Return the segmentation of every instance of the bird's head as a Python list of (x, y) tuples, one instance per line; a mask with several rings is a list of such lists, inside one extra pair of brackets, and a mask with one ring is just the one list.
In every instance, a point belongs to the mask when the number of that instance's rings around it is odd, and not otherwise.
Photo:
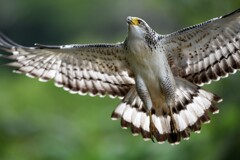
[(128, 16), (126, 20), (128, 25), (128, 36), (130, 36), (136, 38), (145, 38), (148, 33), (149, 33), (151, 29), (145, 21), (137, 17), (132, 17)]
[(133, 45), (131, 44), (137, 42), (138, 44), (142, 42), (142, 44), (146, 44), (144, 45), (149, 47), (147, 48), (151, 48), (149, 49), (155, 48), (158, 42), (159, 36), (154, 30), (150, 28), (148, 24), (143, 20), (139, 18), (135, 17), (129, 17), (131, 16), (127, 17), (128, 31), (128, 35), (125, 42), (128, 42), (125, 44), (129, 45)]

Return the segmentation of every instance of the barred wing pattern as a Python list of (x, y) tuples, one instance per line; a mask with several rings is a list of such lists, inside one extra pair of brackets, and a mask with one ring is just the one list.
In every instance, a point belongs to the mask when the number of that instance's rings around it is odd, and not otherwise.
[(61, 87), (73, 93), (96, 95), (103, 96), (107, 94), (114, 97), (123, 97), (128, 92), (135, 82), (130, 75), (132, 74), (129, 69), (128, 64), (125, 58), (125, 54), (121, 44), (107, 44), (85, 45), (74, 45), (52, 46), (40, 45), (38, 44), (34, 47), (23, 47), (13, 42), (1, 34), (0, 37), (0, 48), (13, 53), (9, 58), (14, 62), (7, 64), (17, 68), (17, 72), (23, 73), (31, 77), (38, 77), (40, 81), (47, 81), (51, 79), (54, 79), (56, 86)]
[(193, 26), (165, 36), (161, 40), (161, 44), (165, 53), (167, 54), (169, 62), (174, 73), (174, 74), (182, 77), (196, 84), (201, 85), (205, 83), (209, 83), (213, 80), (218, 80), (222, 77), (226, 77), (229, 73), (231, 74), (235, 72), (240, 69), (240, 9), (239, 9), (229, 14), (218, 18), (213, 19), (201, 24)]

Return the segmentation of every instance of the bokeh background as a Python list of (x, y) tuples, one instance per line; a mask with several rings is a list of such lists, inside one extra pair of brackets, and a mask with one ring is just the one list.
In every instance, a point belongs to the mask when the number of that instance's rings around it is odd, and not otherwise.
[[(172, 146), (167, 143), (161, 145), (150, 142), (144, 142), (140, 136), (134, 138), (128, 130), (122, 130), (118, 121), (110, 121), (110, 114), (121, 100), (115, 99), (72, 95), (65, 91), (54, 86), (52, 82), (42, 83), (24, 76), (12, 73), (10, 68), (1, 65), (0, 70), (0, 160), (67, 160), (98, 159), (102, 160), (125, 159), (134, 159), (163, 160), (178, 159), (213, 160), (240, 159), (240, 122), (240, 72), (220, 81), (205, 86), (205, 88), (223, 97), (224, 101), (220, 105), (220, 114), (211, 117), (211, 124), (203, 125), (201, 134), (192, 134), (189, 141), (183, 141), (177, 146)], [(29, 0), (0, 0), (0, 31), (18, 43), (29, 46), (36, 42), (44, 44), (98, 43), (103, 42), (110, 43), (124, 40), (127, 30), (125, 20), (127, 16), (137, 16), (145, 19), (152, 28), (163, 35), (188, 26), (205, 21), (212, 18), (226, 14), (240, 7), (240, 0), (200, 0), (196, 1), (190, 0), (123, 0), (119, 1), (107, 0)], [(0, 63), (5, 64), (6, 60), (1, 59)], [(1, 51), (0, 54), (8, 54)]]

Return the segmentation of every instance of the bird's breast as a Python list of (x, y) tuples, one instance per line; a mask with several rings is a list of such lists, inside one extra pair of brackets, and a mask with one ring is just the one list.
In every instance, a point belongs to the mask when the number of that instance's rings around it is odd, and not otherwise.
[(164, 74), (168, 73), (166, 72), (166, 68), (170, 68), (165, 66), (169, 64), (168, 63), (167, 60), (165, 56), (159, 49), (153, 50), (150, 49), (147, 45), (143, 44), (142, 45), (138, 43), (138, 45), (132, 45), (128, 55), (128, 60), (132, 68), (136, 75), (140, 75), (145, 79), (146, 77), (146, 79), (150, 78), (151, 79), (154, 77), (160, 77), (164, 76)]
[(163, 85), (166, 84), (170, 84), (170, 88), (170, 89), (174, 88), (174, 78), (169, 65), (167, 59), (165, 55), (161, 50), (157, 48), (156, 50), (145, 49), (145, 47), (143, 47), (141, 51), (140, 47), (134, 51), (139, 52), (135, 52), (129, 53), (128, 59), (131, 67), (135, 75), (140, 76), (143, 80), (148, 90), (153, 102), (158, 106), (160, 106), (163, 102), (158, 99), (164, 99), (164, 94), (168, 92), (169, 88), (169, 86)]

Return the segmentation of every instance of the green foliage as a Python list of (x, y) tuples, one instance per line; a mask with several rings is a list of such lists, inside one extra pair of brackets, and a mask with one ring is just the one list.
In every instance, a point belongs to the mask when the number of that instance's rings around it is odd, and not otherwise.
[[(205, 87), (223, 97), (224, 101), (219, 105), (220, 111), (219, 115), (211, 116), (212, 122), (207, 125), (203, 125), (202, 132), (199, 136), (193, 132), (189, 141), (182, 141), (180, 145), (172, 147), (168, 143), (161, 145), (151, 142), (144, 142), (140, 136), (134, 138), (128, 130), (122, 130), (118, 121), (111, 121), (110, 116), (115, 107), (121, 101), (117, 99), (103, 98), (74, 95), (55, 87), (52, 82), (40, 83), (35, 79), (31, 79), (21, 75), (13, 74), (6, 67), (0, 66), (0, 159), (7, 160), (54, 160), (101, 159), (105, 160), (120, 159), (160, 159), (164, 160), (173, 159), (193, 159), (197, 160), (206, 159), (239, 159), (240, 142), (239, 118), (240, 112), (239, 108), (240, 100), (239, 73)], [(97, 1), (91, 0), (87, 1), (79, 0), (52, 1), (46, 0), (37, 1), (29, 0), (18, 1), (14, 0), (0, 0), (0, 30), (21, 44), (30, 45), (36, 42), (48, 44), (115, 42), (124, 40), (126, 33), (125, 18), (129, 15), (142, 17), (156, 30), (160, 33), (169, 33), (186, 26), (195, 24), (232, 11), (240, 7), (240, 0), (224, 0), (220, 2), (216, 0), (201, 0), (197, 1), (185, 0), (174, 1), (170, 0), (132, 0), (113, 1), (107, 0)]]

